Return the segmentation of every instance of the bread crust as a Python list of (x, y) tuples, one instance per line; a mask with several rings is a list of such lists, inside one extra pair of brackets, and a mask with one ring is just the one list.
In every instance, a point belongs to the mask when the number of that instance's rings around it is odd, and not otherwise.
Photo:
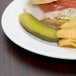
[(29, 1), (33, 4), (44, 4), (56, 1), (58, 0), (31, 0)]

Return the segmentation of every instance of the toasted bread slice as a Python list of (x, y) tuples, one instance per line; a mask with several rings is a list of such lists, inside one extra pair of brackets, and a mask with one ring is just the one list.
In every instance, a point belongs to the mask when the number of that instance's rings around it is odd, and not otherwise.
[(44, 4), (56, 1), (58, 0), (31, 0), (29, 1), (33, 4)]

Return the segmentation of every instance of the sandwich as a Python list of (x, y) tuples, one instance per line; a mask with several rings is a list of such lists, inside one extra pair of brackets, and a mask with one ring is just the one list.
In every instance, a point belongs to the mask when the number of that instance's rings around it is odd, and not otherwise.
[(71, 47), (75, 47), (76, 49), (76, 32), (75, 34), (76, 30), (76, 0), (31, 0), (26, 4), (25, 9), (25, 14), (21, 14), (20, 17), (20, 22), (25, 29), (32, 34), (42, 39), (47, 41), (58, 42), (59, 46), (63, 46), (67, 47), (67, 46)]

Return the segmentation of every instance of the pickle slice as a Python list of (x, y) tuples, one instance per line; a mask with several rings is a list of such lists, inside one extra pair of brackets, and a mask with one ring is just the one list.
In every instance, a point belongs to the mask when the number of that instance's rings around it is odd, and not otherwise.
[(38, 20), (32, 15), (28, 13), (22, 13), (21, 15), (20, 13), (19, 20), (21, 24), (24, 28), (25, 29), (32, 34), (38, 37), (47, 41), (57, 41), (58, 39), (56, 34), (57, 32), (57, 30), (52, 28), (47, 27)]

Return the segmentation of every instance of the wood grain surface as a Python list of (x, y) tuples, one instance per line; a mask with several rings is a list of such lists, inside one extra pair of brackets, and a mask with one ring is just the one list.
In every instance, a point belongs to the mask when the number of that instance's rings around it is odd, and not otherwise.
[[(76, 61), (72, 61), (62, 60), (51, 58), (46, 57), (35, 54), (32, 53), (28, 51), (23, 49), (16, 45), (8, 39), (4, 33), (3, 32), (1, 25), (1, 22), (0, 24), (0, 76), (76, 76)], [(1, 17), (4, 10), (12, 0), (0, 0), (0, 19), (1, 21)]]

